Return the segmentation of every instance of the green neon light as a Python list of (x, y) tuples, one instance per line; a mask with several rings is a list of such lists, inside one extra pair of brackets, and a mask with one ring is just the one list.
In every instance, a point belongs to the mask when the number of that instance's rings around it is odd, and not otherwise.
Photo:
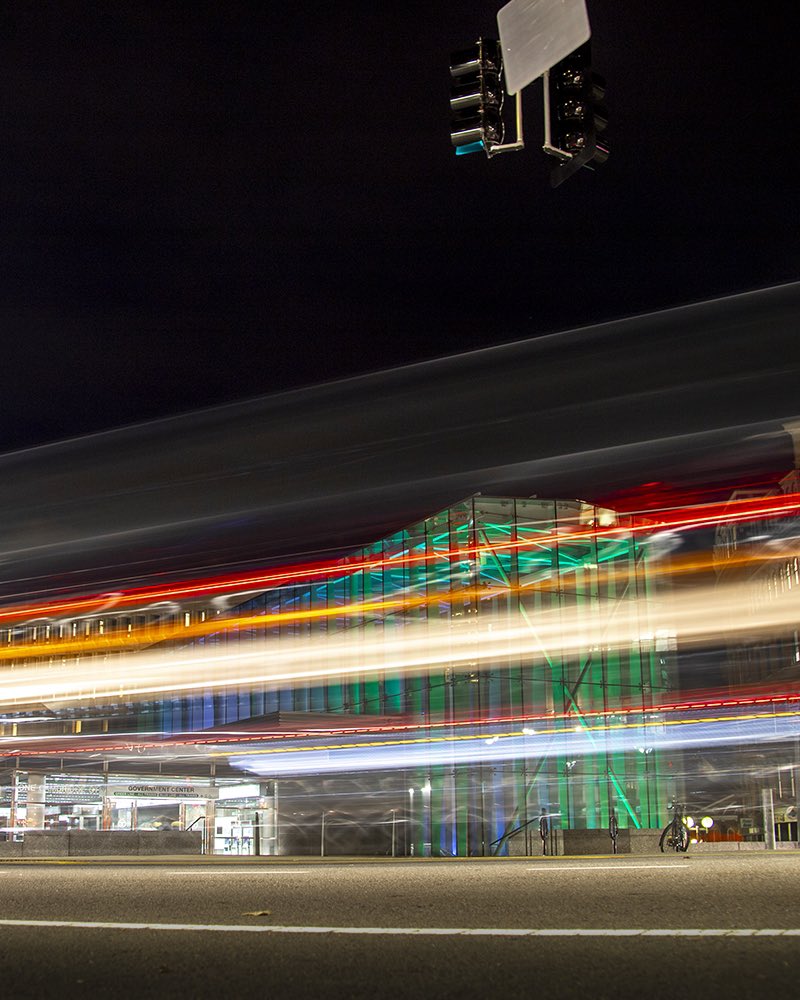
[(623, 556), (627, 558), (631, 555), (632, 548), (630, 540), (616, 540), (607, 542), (602, 547), (602, 556), (600, 553), (600, 546), (598, 543), (598, 561), (605, 561)]
[[(596, 602), (610, 599), (621, 606), (630, 590), (650, 584), (644, 570), (647, 551), (634, 545), (630, 538), (560, 541), (555, 531), (563, 522), (555, 518), (527, 528), (483, 520), (480, 515), (468, 523), (470, 505), (447, 510), (370, 547), (361, 547), (339, 563), (340, 574), (315, 583), (297, 584), (283, 592), (289, 596), (265, 594), (257, 605), (279, 610), (302, 606), (330, 607), (334, 617), (317, 629), (333, 632), (385, 625), (387, 634), (402, 629), (407, 617), (444, 617), (457, 607), (458, 596), (449, 593), (451, 584), (479, 580), (485, 582), (487, 602), (480, 607), (491, 615), (495, 607), (510, 605), (516, 608), (534, 636), (536, 608), (558, 607), (557, 589), (565, 579), (577, 590), (578, 603), (588, 611)], [(632, 828), (640, 829), (656, 816), (648, 802), (647, 777), (607, 752), (601, 736), (592, 729), (577, 702), (582, 699), (594, 707), (604, 691), (612, 703), (628, 689), (628, 656), (636, 692), (635, 673), (644, 678), (652, 664), (646, 652), (634, 661), (630, 651), (604, 651), (604, 662), (584, 650), (570, 658), (551, 657), (540, 640), (530, 658), (507, 668), (512, 697), (538, 704), (563, 701), (572, 711), (571, 721), (589, 738), (594, 770), (607, 773), (608, 792)], [(311, 689), (309, 704), (316, 710), (337, 712), (346, 703), (352, 711), (396, 712), (421, 710), (423, 688), (394, 676), (385, 678), (377, 688), (374, 672), (355, 681)], [(502, 808), (494, 802), (502, 836), (487, 849), (496, 855), (510, 839), (551, 758), (543, 756), (528, 762), (534, 767), (515, 774), (513, 796)], [(335, 614), (364, 597), (395, 594), (428, 594), (431, 605), (412, 614), (398, 609), (363, 612), (349, 622)], [(458, 827), (459, 854), (466, 849), (464, 820), (471, 788), (466, 770), (459, 773), (455, 820), (449, 820), (433, 840), (450, 845), (450, 823)], [(447, 683), (438, 674), (430, 677), (430, 711), (445, 716)], [(606, 573), (592, 578), (592, 583), (577, 574), (588, 572), (587, 564), (621, 562), (606, 585)], [(484, 685), (484, 707), (495, 708), (499, 694), (496, 676)], [(625, 793), (627, 780), (635, 783), (642, 809), (638, 815)], [(599, 824), (604, 804), (599, 793), (590, 800), (592, 821)], [(427, 555), (426, 562), (404, 568), (400, 562), (410, 553)], [(358, 567), (355, 560), (370, 557), (388, 560), (380, 567)], [(466, 550), (475, 537), (484, 551), (475, 554)], [(297, 707), (305, 706), (303, 690), (297, 690)], [(530, 587), (541, 586), (541, 598), (533, 598)], [(563, 773), (547, 777), (562, 787)], [(509, 597), (512, 578), (521, 591)], [(462, 699), (452, 707), (466, 709), (469, 701)], [(612, 772), (615, 765), (622, 769), (621, 780)], [(431, 779), (436, 799), (437, 779), (435, 772)], [(433, 535), (436, 524), (445, 529)]]

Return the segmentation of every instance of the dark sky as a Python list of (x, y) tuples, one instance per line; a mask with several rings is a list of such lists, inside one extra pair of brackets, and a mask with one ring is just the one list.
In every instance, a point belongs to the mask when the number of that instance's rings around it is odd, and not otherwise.
[(596, 173), (584, 170), (554, 191), (541, 147), (540, 83), (525, 90), (527, 149), (505, 157), (454, 157), (449, 140), (448, 53), (496, 30), (497, 2), (441, 0), (427, 2), (139, 3), (7, 2), (0, 13), (0, 253), (0, 321), (4, 346), (0, 422), (0, 451), (148, 418), (797, 279), (799, 268), (794, 121), (798, 89), (790, 2), (781, 0), (736, 14), (733, 7), (674, 0), (665, 5), (632, 0), (589, 0), (595, 66), (608, 79), (610, 161)]

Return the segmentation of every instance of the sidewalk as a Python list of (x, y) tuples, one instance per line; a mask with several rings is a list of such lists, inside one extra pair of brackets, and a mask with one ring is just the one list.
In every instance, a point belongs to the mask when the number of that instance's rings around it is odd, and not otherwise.
[(635, 863), (647, 858), (656, 859), (686, 859), (737, 854), (796, 852), (800, 846), (794, 842), (778, 843), (776, 851), (767, 851), (763, 842), (731, 842), (723, 843), (693, 844), (685, 855), (677, 852), (638, 854), (592, 854), (522, 855), (502, 857), (446, 857), (338, 855), (324, 857), (305, 855), (283, 856), (166, 854), (160, 855), (125, 855), (0, 857), (0, 866), (62, 865), (149, 866), (287, 866), (397, 864), (439, 864), (473, 862), (489, 864), (496, 862), (545, 865), (567, 861), (613, 860), (623, 865), (627, 862)]
[[(715, 853), (719, 852), (726, 853), (742, 851), (742, 852), (763, 851), (767, 850), (765, 843), (761, 841), (752, 841), (726, 842), (704, 842), (691, 845), (690, 852), (701, 854)], [(800, 848), (800, 844), (793, 841), (786, 842), (776, 842), (775, 851), (792, 851)]]

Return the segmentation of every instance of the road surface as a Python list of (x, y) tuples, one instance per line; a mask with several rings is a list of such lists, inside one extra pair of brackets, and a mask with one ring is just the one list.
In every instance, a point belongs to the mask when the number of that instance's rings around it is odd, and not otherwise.
[(393, 998), (574, 997), (601, 998), (796, 995), (800, 963), (800, 852), (727, 856), (498, 859), (437, 861), (281, 861), (250, 864), (231, 859), (181, 859), (142, 863), (54, 862), (0, 864), (0, 984), (6, 997), (250, 997)]

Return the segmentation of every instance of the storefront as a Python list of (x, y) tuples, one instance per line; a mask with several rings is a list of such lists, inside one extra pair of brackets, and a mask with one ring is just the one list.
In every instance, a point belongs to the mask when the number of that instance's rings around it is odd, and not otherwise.
[[(0, 834), (6, 839), (21, 839), (27, 829), (58, 831), (202, 831), (204, 835), (204, 853), (235, 855), (276, 854), (275, 802), (262, 794), (264, 786), (256, 784), (195, 785), (178, 781), (138, 779), (126, 782), (116, 779), (108, 783), (100, 776), (80, 781), (60, 775), (33, 776), (19, 771), (9, 783), (0, 785)], [(44, 788), (44, 807), (28, 799), (31, 787), (39, 798)]]

